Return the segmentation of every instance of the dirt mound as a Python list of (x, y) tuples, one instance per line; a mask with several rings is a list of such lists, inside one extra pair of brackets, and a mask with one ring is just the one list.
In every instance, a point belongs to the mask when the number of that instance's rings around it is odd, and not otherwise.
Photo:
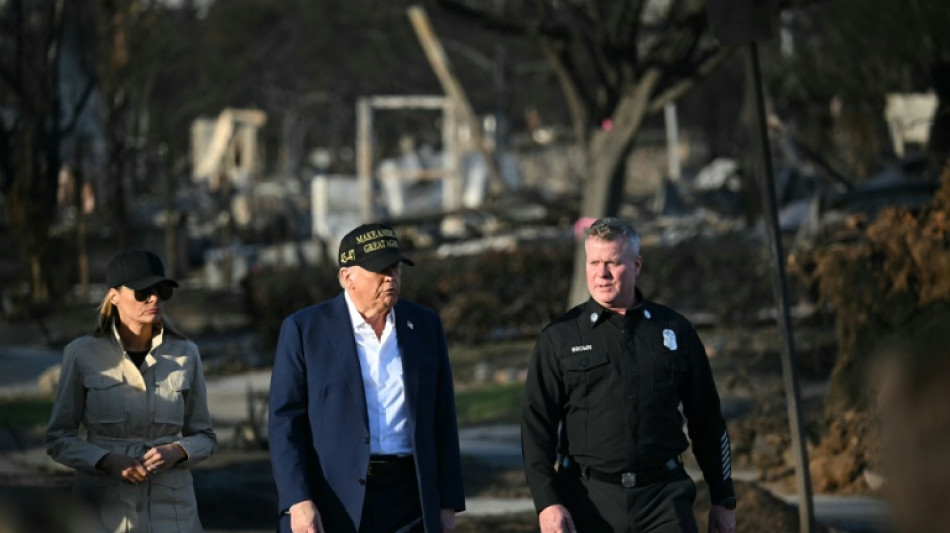
[(879, 394), (875, 372), (881, 360), (882, 348), (897, 339), (913, 339), (921, 335), (921, 324), (936, 321), (946, 324), (950, 319), (950, 218), (950, 171), (949, 167), (931, 202), (917, 210), (900, 207), (882, 209), (870, 222), (865, 216), (852, 216), (828, 231), (823, 240), (810, 249), (801, 250), (790, 260), (790, 270), (818, 295), (820, 303), (834, 310), (838, 355), (823, 413), (822, 429), (817, 445), (809, 451), (814, 491), (820, 493), (873, 493), (877, 491), (881, 459), (877, 403)]
[(812, 488), (814, 493), (843, 494), (879, 494), (880, 463), (879, 436), (880, 429), (877, 419), (869, 413), (850, 410), (843, 413), (840, 418), (830, 420), (823, 437), (818, 445), (810, 453), (809, 457)]

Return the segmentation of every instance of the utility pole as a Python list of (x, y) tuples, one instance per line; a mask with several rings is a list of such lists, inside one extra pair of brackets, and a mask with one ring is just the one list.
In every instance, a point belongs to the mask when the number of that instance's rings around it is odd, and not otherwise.
[(793, 453), (796, 460), (796, 471), (800, 532), (809, 533), (815, 530), (815, 526), (807, 449), (804, 437), (801, 410), (801, 400), (789, 308), (785, 268), (786, 256), (783, 250), (775, 197), (774, 175), (766, 122), (766, 111), (760, 71), (757, 42), (771, 38), (773, 33), (773, 17), (769, 0), (709, 0), (707, 7), (712, 34), (723, 44), (748, 44), (747, 69), (753, 83), (757, 110), (755, 136), (759, 155), (758, 162), (764, 221), (773, 258), (773, 291), (781, 312), (777, 314), (779, 328), (782, 339), (781, 356)]

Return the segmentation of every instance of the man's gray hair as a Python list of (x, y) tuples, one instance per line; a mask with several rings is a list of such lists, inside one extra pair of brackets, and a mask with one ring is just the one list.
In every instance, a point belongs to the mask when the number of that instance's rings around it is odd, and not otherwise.
[(632, 252), (634, 256), (638, 256), (640, 252), (640, 237), (633, 225), (626, 221), (618, 218), (610, 217), (606, 217), (596, 220), (585, 232), (585, 241), (592, 237), (601, 240), (611, 241), (621, 237), (626, 241), (628, 250)]

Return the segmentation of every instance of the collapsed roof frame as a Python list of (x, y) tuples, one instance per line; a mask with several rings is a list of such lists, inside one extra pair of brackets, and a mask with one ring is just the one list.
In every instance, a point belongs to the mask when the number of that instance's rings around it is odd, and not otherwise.
[(449, 213), (462, 207), (462, 187), (460, 170), (458, 112), (451, 99), (444, 96), (408, 95), (406, 96), (376, 96), (359, 98), (357, 108), (357, 174), (359, 182), (361, 219), (365, 222), (371, 222), (373, 218), (374, 134), (374, 125), (375, 115), (378, 111), (389, 110), (401, 111), (418, 109), (427, 110), (442, 110), (442, 140), (445, 166), (439, 170), (434, 170), (428, 173), (429, 177), (444, 180), (443, 191), (443, 209)]

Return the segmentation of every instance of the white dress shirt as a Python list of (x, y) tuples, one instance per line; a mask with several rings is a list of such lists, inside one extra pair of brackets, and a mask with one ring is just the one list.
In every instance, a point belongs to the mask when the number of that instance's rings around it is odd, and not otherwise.
[(377, 338), (375, 331), (358, 312), (349, 295), (345, 291), (345, 299), (350, 316), (360, 364), (366, 402), (370, 434), (370, 454), (411, 454), (412, 450), (409, 436), (402, 363), (396, 335), (394, 309), (387, 314), (385, 326), (381, 337)]

